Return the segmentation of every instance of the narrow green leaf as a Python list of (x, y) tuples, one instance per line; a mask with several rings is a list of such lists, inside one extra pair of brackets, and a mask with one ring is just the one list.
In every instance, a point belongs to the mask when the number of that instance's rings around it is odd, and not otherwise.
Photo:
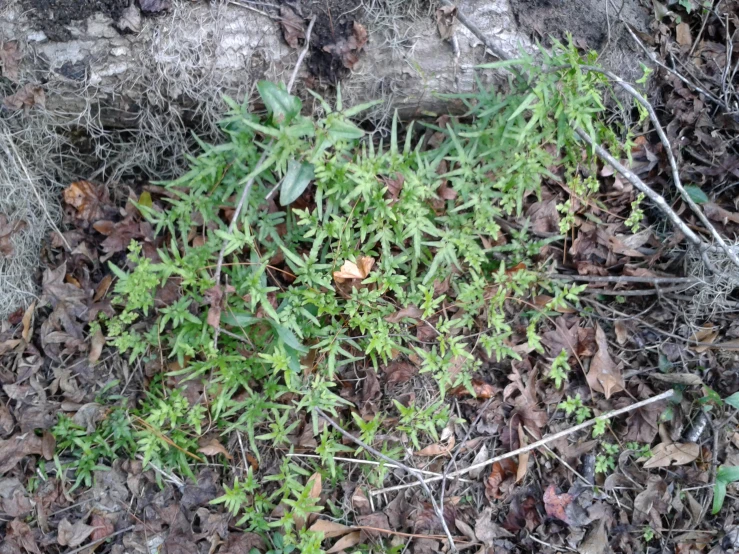
[(352, 107), (344, 111), (343, 113), (345, 117), (352, 117), (377, 105), (383, 103), (382, 99), (360, 104)]
[(723, 505), (725, 499), (726, 493), (726, 483), (717, 479), (714, 486), (713, 505), (712, 510), (712, 514), (717, 514), (721, 509)]
[(699, 204), (703, 204), (709, 202), (709, 197), (702, 190), (699, 186), (695, 185), (689, 185), (684, 187), (686, 191), (690, 197), (695, 203)]
[(484, 69), (496, 69), (503, 68), (515, 65), (519, 65), (523, 64), (527, 60), (520, 58), (515, 58), (517, 59), (503, 60), (496, 62), (485, 64), (478, 65), (477, 68)]
[(303, 345), (291, 330), (270, 320), (269, 320), (280, 338), (285, 345), (297, 351), (307, 353), (309, 349)]
[(721, 481), (728, 484), (732, 482), (739, 481), (739, 466), (720, 466), (717, 472), (716, 477), (716, 481)]
[(331, 140), (335, 142), (341, 140), (353, 140), (361, 138), (364, 136), (364, 131), (349, 121), (348, 120), (334, 119), (328, 128), (328, 135)]
[(295, 201), (305, 190), (315, 175), (313, 164), (303, 162), (303, 163), (291, 159), (288, 163), (288, 169), (281, 186), (280, 199), (280, 204), (285, 207)]
[(536, 95), (534, 93), (530, 93), (522, 102), (514, 112), (508, 119), (508, 121), (515, 119), (519, 115), (525, 110), (526, 110), (531, 103), (536, 99)]

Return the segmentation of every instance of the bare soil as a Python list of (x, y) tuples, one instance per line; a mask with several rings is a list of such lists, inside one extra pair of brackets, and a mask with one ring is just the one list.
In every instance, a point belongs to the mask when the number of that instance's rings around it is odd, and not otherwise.
[(72, 36), (67, 26), (74, 21), (84, 20), (96, 13), (102, 13), (117, 21), (122, 12), (129, 4), (131, 0), (23, 0), (22, 4), (35, 24), (36, 28), (44, 32), (50, 40), (61, 42), (70, 40)]

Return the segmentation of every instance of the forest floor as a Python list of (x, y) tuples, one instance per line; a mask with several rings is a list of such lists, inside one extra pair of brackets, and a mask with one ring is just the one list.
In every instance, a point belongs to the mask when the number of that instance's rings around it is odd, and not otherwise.
[[(718, 248), (707, 254), (713, 273), (656, 205), (643, 201), (643, 219), (628, 227), (639, 191), (612, 167), (602, 163), (587, 177), (597, 186), (592, 196), (580, 198), (560, 182), (544, 179), (539, 194), (524, 195), (520, 211), (497, 220), (498, 238), (479, 240), (499, 265), (484, 290), (488, 301), (506, 277), (515, 282), (531, 269), (583, 287), (576, 300), (538, 293), (502, 299), (507, 331), (495, 348), (481, 339), (494, 328), (485, 307), (462, 332), (466, 354), (445, 358), (445, 325), (470, 313), (462, 284), (468, 268), (453, 264), (446, 278), (420, 283), (418, 305), (397, 305), (365, 283), (389, 267), (378, 253), (333, 264), (328, 295), (347, 303), (360, 293), (385, 309), (381, 320), (401, 328), (410, 338), (372, 356), (358, 355), (365, 333), (347, 317), (341, 324), (350, 361), (329, 370), (337, 402), (331, 411), (287, 387), (275, 402), (252, 405), (276, 416), (249, 429), (239, 412), (219, 420), (219, 397), (230, 385), (209, 388), (208, 379), (189, 379), (184, 370), (201, 362), (197, 354), (176, 355), (174, 324), (186, 284), (166, 278), (149, 308), (165, 321), (142, 318), (136, 332), (153, 333), (160, 346), (124, 354), (110, 323), (124, 312), (119, 284), (136, 266), (126, 254), (132, 240), (140, 246), (136, 260), (157, 260), (178, 234), (144, 216), (165, 213), (187, 187), (164, 188), (139, 178), (114, 189), (80, 180), (65, 190), (62, 234), (54, 233), (42, 253), (41, 298), (0, 325), (0, 554), (102, 552), (120, 553), (371, 552), (578, 552), (585, 554), (661, 552), (717, 554), (739, 550), (739, 490), (739, 376), (739, 271)], [(633, 36), (657, 57), (648, 95), (676, 155), (682, 183), (717, 233), (734, 245), (739, 234), (739, 51), (739, 2), (723, 0), (704, 10), (695, 0), (657, 3), (651, 32)], [(320, 382), (316, 368), (325, 363), (319, 335), (305, 347), (287, 327), (267, 322), (304, 268), (280, 252), (271, 254), (257, 287), (265, 300), (240, 292), (251, 319), (226, 316), (228, 285), (203, 288), (200, 306), (185, 307), (180, 317), (203, 315), (203, 328), (241, 356), (258, 358), (262, 337), (271, 324), (283, 350), (269, 352), (271, 367), (287, 367), (238, 383), (228, 400), (241, 407), (289, 368), (294, 354), (304, 378)], [(647, 119), (635, 132), (627, 157), (631, 172), (664, 197), (688, 230), (713, 243), (709, 230), (675, 189), (667, 151)], [(453, 222), (466, 192), (444, 181), (427, 203), (440, 221)], [(393, 173), (378, 179), (389, 205), (402, 205), (412, 178)], [(450, 120), (443, 118), (425, 132), (400, 131), (433, 149)], [(287, 202), (297, 211), (314, 209), (323, 201), (310, 189)], [(208, 222), (193, 221), (185, 242), (202, 247)], [(0, 253), (12, 256), (11, 229), (0, 214)], [(519, 259), (510, 257), (526, 232), (536, 250)], [(450, 380), (425, 370), (439, 351)], [(293, 219), (270, 226), (287, 242)], [(263, 204), (263, 222), (279, 210), (273, 199)], [(539, 313), (537, 348), (527, 326)], [(625, 114), (615, 104), (607, 111), (615, 122)], [(566, 162), (559, 158), (547, 169), (556, 175)], [(351, 28), (347, 40), (361, 41), (361, 29)], [(511, 354), (503, 361), (491, 353), (496, 347)], [(624, 413), (605, 420), (596, 417), (621, 408)], [(234, 215), (230, 206), (217, 212), (227, 221)], [(448, 176), (461, 158), (448, 158)], [(281, 487), (293, 487), (271, 504)], [(543, 447), (524, 448), (544, 438)], [(216, 178), (218, 187), (231, 166)], [(465, 383), (451, 382), (468, 372)]]

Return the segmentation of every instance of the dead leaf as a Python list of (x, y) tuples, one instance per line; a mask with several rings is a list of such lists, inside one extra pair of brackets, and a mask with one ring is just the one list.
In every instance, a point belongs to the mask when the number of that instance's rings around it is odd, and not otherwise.
[(19, 72), (19, 64), (23, 56), (17, 41), (11, 40), (0, 44), (0, 65), (2, 68), (2, 75), (11, 81), (18, 82)]
[[(35, 554), (41, 554), (32, 532), (28, 524), (16, 518), (8, 524), (6, 538), (8, 541), (12, 541), (22, 548), (28, 553)], [(0, 543), (0, 549), (2, 546)]]
[(95, 529), (94, 527), (87, 525), (81, 520), (77, 521), (75, 524), (71, 524), (66, 518), (59, 523), (57, 540), (60, 545), (64, 546), (75, 547), (80, 545), (92, 534)]
[(342, 38), (334, 44), (324, 46), (323, 50), (332, 54), (341, 59), (343, 66), (348, 69), (353, 69), (359, 60), (358, 54), (364, 46), (367, 41), (368, 35), (366, 28), (354, 20), (351, 34), (347, 38)]
[(509, 538), (513, 536), (511, 533), (493, 521), (492, 516), (492, 508), (488, 506), (482, 511), (475, 524), (474, 533), (477, 539), (482, 542), (488, 547), (492, 548), (495, 540), (503, 538)]
[(78, 408), (73, 418), (74, 423), (86, 429), (86, 431), (90, 434), (94, 433), (98, 423), (105, 417), (105, 410), (100, 404), (94, 402), (84, 404)]
[(88, 181), (75, 181), (63, 191), (63, 196), (65, 203), (76, 209), (78, 218), (88, 223), (92, 223), (104, 217), (104, 212), (102, 208), (101, 202), (103, 194), (95, 185)]
[(138, 4), (142, 12), (150, 14), (154, 14), (162, 12), (171, 8), (171, 0), (138, 0)]
[(617, 343), (620, 345), (624, 345), (628, 341), (629, 335), (629, 330), (627, 325), (624, 320), (617, 320), (614, 325), (614, 329), (616, 337)]
[(102, 352), (103, 347), (105, 344), (105, 338), (99, 326), (96, 331), (91, 340), (90, 353), (89, 351), (88, 359), (89, 363), (94, 365), (98, 360)]
[(689, 339), (691, 342), (704, 343), (697, 345), (688, 345), (691, 349), (698, 353), (702, 353), (709, 349), (711, 344), (714, 343), (719, 333), (719, 328), (710, 323), (706, 323), (697, 330)]
[(702, 207), (706, 216), (714, 221), (721, 222), (724, 226), (730, 221), (739, 224), (739, 213), (730, 212), (722, 208), (713, 202), (707, 202), (702, 205)]
[(240, 533), (230, 532), (224, 544), (219, 550), (219, 554), (238, 554), (251, 553), (255, 549), (259, 552), (264, 552), (266, 549), (263, 539), (256, 533), (250, 532)]
[(36, 300), (34, 300), (24, 313), (22, 320), (22, 331), (21, 335), (23, 339), (26, 343), (30, 342), (33, 333), (33, 329), (32, 324), (33, 316), (36, 304)]
[(14, 429), (15, 423), (13, 416), (8, 408), (2, 403), (0, 403), (0, 438), (8, 436)]
[(510, 458), (506, 458), (506, 459), (493, 463), (490, 474), (485, 484), (485, 494), (488, 499), (499, 499), (503, 497), (500, 493), (500, 485), (505, 479), (517, 473), (517, 463)]
[(3, 103), (8, 109), (13, 110), (29, 109), (37, 105), (41, 107), (45, 107), (45, 94), (42, 87), (27, 83), (14, 94), (4, 98)]
[(371, 512), (369, 500), (365, 494), (359, 486), (357, 486), (352, 496), (351, 501), (353, 508), (363, 515), (367, 515)]
[(692, 462), (697, 459), (700, 454), (700, 445), (693, 443), (662, 443), (651, 449), (652, 455), (648, 458), (642, 458), (637, 461), (642, 461), (646, 460), (643, 466), (646, 469), (685, 465)]
[(630, 413), (627, 420), (628, 429), (625, 438), (626, 441), (631, 441), (651, 444), (655, 437), (658, 431), (657, 421), (664, 407), (664, 402), (656, 402), (635, 410)]
[(307, 480), (311, 485), (311, 489), (309, 495), (310, 498), (316, 499), (320, 498), (322, 490), (322, 479), (321, 474), (316, 472)]
[(387, 192), (386, 196), (393, 201), (397, 201), (404, 186), (405, 178), (400, 172), (396, 172), (395, 177), (385, 176), (378, 177), (385, 186), (387, 186)]
[(327, 539), (342, 536), (355, 530), (355, 527), (350, 527), (334, 522), (327, 520), (318, 519), (309, 529), (310, 531), (317, 532), (321, 532), (324, 534), (324, 538)]
[(456, 26), (457, 6), (445, 5), (436, 10), (436, 17), (437, 27), (442, 40), (448, 40), (454, 36)]
[(688, 47), (692, 44), (692, 40), (689, 23), (681, 22), (676, 27), (676, 39), (678, 43), (682, 46)]
[(414, 454), (417, 456), (422, 457), (426, 457), (445, 456), (450, 455), (454, 447), (455, 443), (455, 439), (453, 435), (452, 435), (449, 440), (447, 445), (436, 443), (426, 447), (419, 451)]
[(526, 214), (531, 223), (531, 230), (536, 236), (543, 237), (549, 237), (559, 234), (559, 214), (557, 210), (557, 201), (555, 197), (549, 200), (533, 203), (528, 209)]
[(342, 283), (348, 280), (358, 279), (363, 280), (367, 277), (375, 263), (375, 259), (371, 257), (363, 256), (358, 257), (356, 262), (345, 261), (340, 270), (333, 273), (334, 280), (338, 283)]
[(93, 299), (94, 302), (97, 302), (103, 298), (109, 289), (112, 283), (112, 274), (106, 274), (95, 289), (95, 293)]
[[(471, 465), (474, 466), (488, 459), (488, 448), (484, 443), (483, 445), (475, 456), (473, 460)], [(484, 468), (480, 467), (469, 471), (469, 475), (474, 479), (478, 479)]]
[(654, 508), (658, 517), (660, 513), (666, 512), (667, 504), (665, 498), (669, 495), (666, 484), (662, 478), (656, 476), (651, 478), (646, 489), (637, 495), (634, 501), (632, 520), (632, 525), (638, 525), (646, 521), (650, 518), (650, 513)]
[(543, 498), (545, 509), (548, 516), (559, 520), (563, 522), (567, 522), (568, 518), (565, 510), (569, 504), (573, 501), (573, 496), (567, 493), (557, 494), (556, 489), (554, 485), (550, 485), (545, 492)]
[(606, 532), (604, 519), (600, 519), (594, 527), (588, 534), (577, 549), (580, 554), (604, 554), (609, 551), (608, 538)]
[[(479, 399), (487, 399), (491, 398), (495, 395), (496, 391), (494, 386), (479, 379), (472, 379), (472, 397)], [(447, 391), (454, 396), (461, 397), (470, 396), (470, 392), (466, 386), (461, 385)]]
[(115, 531), (115, 527), (113, 521), (101, 514), (94, 513), (92, 517), (91, 524), (94, 529), (91, 535), (91, 541), (98, 541), (111, 535)]
[(384, 372), (386, 376), (386, 382), (389, 384), (397, 383), (401, 384), (408, 381), (418, 372), (418, 368), (412, 363), (405, 361), (394, 361), (384, 368)]
[(291, 48), (295, 49), (299, 48), (299, 39), (305, 39), (305, 34), (306, 28), (304, 19), (297, 15), (291, 7), (284, 5), (280, 7), (280, 23), (282, 30), (284, 39)]
[(342, 551), (357, 545), (361, 542), (361, 531), (353, 531), (343, 537), (337, 541), (335, 545), (328, 550), (327, 549), (327, 554), (331, 554), (338, 553)]
[(204, 454), (207, 456), (216, 456), (220, 454), (224, 455), (228, 460), (234, 459), (228, 451), (215, 437), (211, 437), (203, 440), (200, 444), (200, 446), (197, 451)]
[(596, 323), (596, 343), (598, 347), (598, 351), (592, 359), (589, 371), (586, 377), (589, 386), (595, 391), (603, 393), (607, 400), (613, 394), (623, 391), (625, 387), (624, 379), (621, 370), (612, 360), (608, 352), (608, 344), (605, 334), (600, 325)]
[(12, 237), (27, 226), (25, 221), (21, 220), (10, 222), (5, 214), (0, 214), (0, 255), (10, 258), (13, 256), (14, 248), (12, 241)]
[(381, 512), (377, 512), (367, 515), (357, 517), (357, 523), (364, 528), (360, 529), (362, 535), (361, 542), (366, 543), (379, 540), (387, 535), (377, 530), (391, 530), (387, 515)]
[(24, 457), (28, 455), (40, 455), (43, 453), (42, 446), (42, 439), (31, 432), (13, 436), (7, 440), (0, 440), (0, 475), (3, 475), (12, 469)]
[(423, 311), (413, 305), (410, 305), (384, 318), (386, 322), (387, 321), (391, 323), (400, 323), (403, 319), (407, 318), (412, 319), (420, 319), (423, 315)]
[(664, 382), (689, 386), (703, 386), (704, 384), (701, 378), (697, 375), (690, 373), (670, 373), (666, 374), (656, 373), (650, 373), (649, 377), (652, 379)]
[[(524, 452), (519, 455), (518, 465), (516, 479), (516, 483), (520, 482), (525, 476), (527, 472), (529, 458), (530, 456), (530, 452)], [(521, 424), (518, 424), (518, 432), (519, 442), (521, 449), (527, 445), (527, 441)]]
[(468, 539), (472, 542), (477, 542), (477, 538), (474, 531), (471, 526), (464, 521), (459, 519), (455, 519), (455, 525), (458, 531)]

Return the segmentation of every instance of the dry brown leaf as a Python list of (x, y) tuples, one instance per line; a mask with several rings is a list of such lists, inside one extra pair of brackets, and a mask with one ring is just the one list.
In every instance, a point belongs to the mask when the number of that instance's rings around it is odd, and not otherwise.
[(68, 546), (72, 548), (79, 546), (92, 534), (95, 528), (85, 524), (82, 520), (78, 521), (74, 524), (72, 524), (65, 518), (59, 523), (57, 540), (59, 545)]
[(40, 455), (43, 453), (42, 444), (42, 439), (31, 432), (17, 435), (7, 440), (0, 440), (0, 476), (11, 470), (24, 456), (31, 455)]
[(333, 273), (334, 280), (338, 283), (342, 283), (346, 281), (355, 279), (364, 280), (369, 274), (375, 262), (374, 258), (366, 256), (357, 257), (357, 262), (345, 261), (340, 270)]
[(588, 534), (577, 549), (580, 554), (604, 554), (610, 551), (605, 525), (605, 519), (600, 519), (594, 527)]
[(568, 522), (568, 516), (565, 509), (573, 502), (573, 496), (567, 493), (557, 494), (554, 485), (550, 485), (544, 493), (543, 498), (545, 510), (548, 516), (564, 522)]
[(351, 501), (353, 508), (363, 515), (367, 515), (371, 512), (370, 505), (369, 501), (366, 495), (358, 485), (355, 489), (351, 499)]
[(455, 445), (455, 439), (453, 435), (449, 439), (447, 445), (437, 443), (430, 445), (415, 453), (416, 456), (423, 457), (430, 457), (451, 455), (451, 453)]
[(629, 335), (629, 330), (627, 324), (622, 320), (616, 320), (614, 327), (617, 343), (620, 345), (624, 345), (628, 341)]
[(590, 369), (586, 377), (589, 386), (595, 391), (603, 393), (607, 400), (613, 394), (623, 391), (625, 387), (624, 379), (621, 370), (613, 361), (608, 352), (608, 343), (604, 332), (600, 326), (596, 322), (596, 343), (598, 347), (598, 351), (593, 358), (591, 362)]
[(343, 66), (348, 69), (353, 69), (359, 60), (358, 54), (366, 43), (368, 38), (368, 34), (366, 28), (354, 20), (351, 34), (347, 38), (342, 38), (334, 44), (324, 46), (323, 50), (332, 54), (341, 59)]
[(504, 497), (500, 493), (500, 485), (506, 478), (517, 473), (517, 467), (516, 462), (509, 458), (493, 463), (490, 474), (485, 484), (485, 494), (488, 499), (498, 499)]
[(77, 216), (84, 221), (91, 223), (100, 219), (104, 216), (101, 204), (101, 196), (95, 185), (88, 181), (83, 180), (74, 182), (63, 191), (64, 202), (77, 210)]
[(331, 522), (333, 521), (318, 519), (309, 529), (310, 531), (323, 533), (325, 539), (333, 538), (345, 535), (346, 534), (355, 530), (355, 528), (346, 526), (339, 523)]
[(418, 368), (412, 363), (405, 361), (392, 361), (387, 367), (383, 368), (386, 375), (386, 382), (389, 384), (398, 383), (402, 384), (408, 381), (418, 372)]
[(712, 220), (720, 222), (725, 225), (730, 221), (734, 223), (739, 223), (739, 213), (734, 213), (722, 208), (713, 202), (707, 202), (702, 205), (705, 215)]
[[(518, 465), (516, 479), (516, 483), (520, 482), (525, 476), (527, 472), (530, 452), (524, 452), (519, 455)], [(521, 423), (518, 426), (518, 432), (519, 442), (521, 449), (527, 445), (527, 441)]]
[(2, 68), (2, 75), (11, 81), (18, 82), (19, 72), (19, 64), (23, 56), (20, 50), (18, 42), (13, 40), (2, 43), (0, 43), (0, 65)]
[(36, 304), (35, 299), (30, 306), (26, 310), (23, 316), (22, 321), (22, 332), (21, 336), (26, 343), (30, 342), (33, 333), (33, 329), (32, 324), (33, 316)]
[(676, 39), (678, 43), (682, 46), (689, 46), (692, 44), (692, 40), (689, 23), (682, 22), (676, 26)]
[(25, 228), (27, 225), (25, 221), (21, 220), (10, 222), (5, 214), (0, 214), (0, 255), (4, 256), (8, 258), (12, 257), (14, 252), (14, 248), (11, 240), (14, 235)]
[(109, 289), (112, 282), (112, 274), (105, 275), (96, 288), (94, 297), (92, 301), (97, 302), (103, 298)]
[(410, 305), (384, 318), (387, 321), (391, 323), (400, 323), (403, 319), (407, 318), (412, 319), (417, 319), (423, 317), (423, 311), (414, 305)]
[(4, 98), (3, 103), (8, 109), (13, 110), (29, 109), (37, 105), (41, 107), (45, 107), (45, 94), (42, 87), (27, 83), (14, 94)]
[(304, 20), (299, 16), (295, 12), (291, 7), (284, 5), (280, 7), (280, 24), (283, 32), (283, 36), (285, 40), (290, 47), (295, 49), (299, 48), (299, 39), (305, 39), (305, 34), (306, 28)]
[(215, 456), (220, 454), (224, 455), (227, 459), (231, 460), (232, 456), (224, 446), (214, 437), (210, 437), (202, 441), (197, 451), (204, 454), (207, 456)]
[(327, 551), (327, 554), (334, 554), (355, 546), (361, 542), (361, 531), (354, 531), (339, 539), (336, 544)]
[(318, 499), (320, 497), (322, 490), (322, 479), (321, 474), (316, 472), (308, 479), (308, 483), (311, 483), (311, 489), (309, 494), (310, 498)]
[(666, 374), (656, 373), (650, 373), (649, 377), (652, 379), (664, 382), (689, 386), (703, 386), (704, 384), (701, 378), (697, 375), (689, 373), (670, 373)]
[(448, 5), (447, 6), (443, 6), (436, 10), (436, 18), (437, 26), (440, 35), (443, 40), (447, 40), (453, 37), (456, 26), (457, 7)]
[(103, 348), (105, 344), (105, 338), (100, 328), (98, 328), (92, 338), (91, 341), (90, 351), (88, 356), (88, 360), (90, 364), (95, 364), (100, 357)]
[(642, 458), (637, 461), (642, 461), (646, 460), (643, 467), (646, 469), (685, 465), (692, 462), (697, 459), (700, 454), (700, 445), (693, 443), (661, 443), (652, 449), (652, 455), (648, 458)]
[(715, 341), (718, 336), (719, 328), (710, 323), (706, 323), (701, 327), (688, 339), (692, 342), (703, 343), (698, 345), (690, 345), (691, 349), (698, 353), (702, 353), (709, 349), (711, 344)]
[[(11, 540), (25, 550), (28, 554), (41, 554), (41, 553), (29, 525), (17, 518), (8, 524), (7, 529), (6, 539)], [(10, 550), (11, 553), (20, 552), (17, 550)]]
[[(474, 466), (488, 459), (488, 448), (484, 443), (483, 445), (475, 456), (471, 465)], [(484, 468), (480, 467), (469, 471), (469, 475), (474, 479), (478, 479)]]
[(97, 541), (109, 536), (115, 531), (115, 527), (111, 519), (100, 514), (95, 513), (92, 517), (91, 524), (94, 530), (91, 536), (91, 541)]

